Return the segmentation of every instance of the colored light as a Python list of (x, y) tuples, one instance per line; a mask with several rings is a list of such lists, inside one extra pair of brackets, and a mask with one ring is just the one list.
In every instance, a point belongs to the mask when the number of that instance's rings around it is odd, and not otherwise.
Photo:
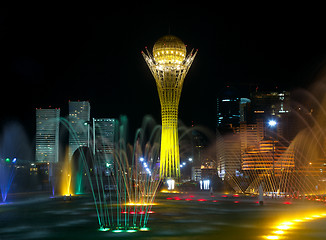
[(236, 202), (236, 204), (240, 202), (238, 201), (234, 201), (235, 204)]
[(188, 198), (186, 198), (185, 201), (192, 201), (194, 199)]
[(274, 120), (270, 120), (268, 123), (270, 127), (273, 127), (277, 125), (277, 122)]
[(18, 158), (13, 158), (12, 163), (15, 163), (17, 159)]
[(196, 201), (208, 201), (205, 199), (199, 199)]
[(140, 211), (139, 214), (145, 214), (145, 211)]
[(10, 159), (8, 158), (5, 159), (6, 162), (10, 162)]
[(146, 212), (149, 214), (156, 213), (154, 211), (150, 211)]
[(138, 202), (136, 203), (132, 202), (128, 202), (130, 203), (126, 203), (125, 205), (132, 206), (149, 206), (156, 205), (156, 203), (152, 203)]
[(165, 199), (169, 200), (172, 200), (174, 198), (169, 197)]
[(288, 205), (293, 203), (290, 202), (283, 202), (283, 204), (287, 204)]
[(296, 219), (292, 221), (299, 222), (303, 222), (303, 220), (301, 219)]
[(223, 195), (220, 197), (222, 197), (226, 198), (227, 196), (228, 195)]
[(284, 225), (279, 225), (281, 226), (277, 226), (276, 228), (282, 230), (286, 230), (290, 229), (290, 226)]
[(293, 223), (288, 221), (289, 222), (283, 222), (282, 225), (293, 225)]
[(266, 239), (279, 239), (279, 236), (271, 235), (269, 236), (265, 236)]
[(108, 231), (111, 229), (109, 228), (104, 228), (102, 227), (97, 230), (101, 231), (105, 231), (103, 232)]
[(140, 228), (139, 231), (150, 231), (150, 228), (144, 227), (142, 228)]
[[(277, 230), (272, 232), (277, 235), (276, 235), (262, 236), (266, 239), (283, 239), (283, 236), (276, 236), (279, 235), (288, 233), (287, 232), (283, 230), (288, 230), (294, 228), (296, 224), (300, 222), (304, 222), (304, 220), (313, 220), (313, 219), (325, 217), (326, 215), (325, 213), (321, 213), (317, 214), (311, 215), (309, 217), (305, 217), (293, 219), (288, 221), (282, 222), (274, 228), (278, 229)], [(277, 237), (279, 238), (274, 238)]]
[(168, 190), (174, 190), (175, 180), (171, 179), (169, 179), (166, 181), (168, 185)]

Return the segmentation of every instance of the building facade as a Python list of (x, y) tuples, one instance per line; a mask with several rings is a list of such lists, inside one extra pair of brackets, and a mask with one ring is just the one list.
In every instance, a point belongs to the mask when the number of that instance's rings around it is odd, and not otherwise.
[(59, 135), (60, 113), (60, 109), (36, 109), (36, 147), (35, 158), (37, 163), (57, 163), (59, 160)]
[(242, 158), (242, 171), (256, 171), (256, 174), (264, 175), (273, 174), (276, 176), (280, 176), (286, 172), (289, 172), (293, 170), (295, 166), (294, 161), (294, 151), (285, 146), (278, 141), (274, 140), (271, 138), (265, 138), (259, 142), (259, 148), (254, 147), (247, 149)]
[(290, 103), (290, 92), (251, 92), (250, 99), (241, 97), (234, 94), (228, 94), (218, 99), (217, 106), (217, 124), (219, 132), (217, 135), (217, 150), (218, 170), (219, 176), (222, 180), (227, 181), (232, 188), (237, 191), (255, 188), (257, 183), (265, 177), (272, 176), (278, 177), (291, 172), (295, 169), (295, 160), (293, 148), (289, 149), (290, 142), (293, 135), (291, 127), (292, 120), (290, 116), (291, 112)]
[(69, 116), (68, 118), (70, 126), (69, 133), (69, 158), (71, 158), (74, 153), (78, 148), (83, 147), (90, 147), (90, 103), (87, 101), (69, 101)]
[(113, 168), (114, 160), (115, 139), (115, 135), (117, 122), (115, 119), (109, 118), (101, 118), (97, 119), (93, 118), (93, 153), (96, 157), (100, 164), (101, 165), (108, 168)]
[(254, 118), (255, 119), (260, 118), (264, 118), (274, 116), (280, 117), (280, 115), (285, 114), (291, 112), (290, 101), (290, 92), (286, 91), (281, 91), (279, 92), (273, 91), (269, 92), (253, 92), (249, 95), (251, 95), (251, 107), (253, 112)]

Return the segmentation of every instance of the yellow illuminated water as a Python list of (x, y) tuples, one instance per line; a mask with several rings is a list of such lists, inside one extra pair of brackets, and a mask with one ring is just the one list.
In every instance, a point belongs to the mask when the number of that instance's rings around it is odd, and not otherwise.
[(73, 195), (72, 186), (72, 161), (69, 157), (69, 152), (67, 149), (65, 156), (64, 161), (61, 172), (61, 181), (59, 193), (60, 191), (61, 195)]
[(307, 213), (296, 214), (296, 218), (289, 218), (283, 221), (278, 222), (272, 226), (272, 230), (270, 234), (262, 236), (263, 239), (288, 239), (289, 236), (288, 236), (291, 232), (292, 230), (292, 234), (297, 229), (302, 228), (302, 227), (306, 222), (311, 221), (322, 218), (326, 218), (326, 212), (317, 212), (319, 213), (313, 212), (305, 212)]

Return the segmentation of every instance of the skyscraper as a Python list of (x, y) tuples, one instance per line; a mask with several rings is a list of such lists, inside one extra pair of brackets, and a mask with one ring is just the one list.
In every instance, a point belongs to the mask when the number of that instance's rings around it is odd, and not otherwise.
[(277, 92), (273, 92), (275, 91), (271, 92), (252, 92), (251, 95), (251, 101), (252, 101), (251, 105), (255, 118), (264, 118), (272, 116), (276, 116), (279, 117), (283, 114), (288, 113), (291, 111), (290, 106), (290, 92), (285, 91)]
[(57, 163), (59, 158), (59, 137), (60, 109), (36, 109), (36, 151), (35, 155), (37, 163)]
[(230, 131), (222, 136), (223, 135), (218, 135), (217, 144), (217, 149), (218, 169), (218, 173), (222, 180), (229, 180), (235, 176), (239, 175), (241, 168), (241, 147), (240, 136), (239, 132), (234, 131)]
[(229, 125), (239, 125), (240, 121), (240, 98), (236, 97), (235, 98), (231, 98), (227, 97), (229, 98), (217, 98), (217, 115), (218, 119), (217, 123), (218, 127)]
[(80, 147), (89, 147), (90, 133), (90, 103), (87, 101), (69, 101), (69, 121), (70, 125), (69, 140), (69, 158), (71, 158), (75, 151)]
[(187, 73), (197, 53), (192, 51), (187, 56), (186, 45), (178, 38), (169, 34), (159, 39), (155, 44), (153, 48), (153, 57), (147, 50), (147, 55), (142, 51), (143, 56), (155, 79), (160, 100), (161, 105), (162, 123), (161, 145), (160, 162), (160, 177), (167, 177), (180, 176), (180, 162), (179, 151), (178, 128), (178, 107), (184, 80)]
[(93, 118), (93, 152), (102, 166), (105, 167), (109, 168), (113, 168), (113, 164), (114, 148), (115, 142), (116, 120), (111, 118), (103, 118), (97, 119)]
[(248, 121), (250, 116), (249, 109), (250, 99), (241, 97), (244, 93), (241, 93), (235, 88), (231, 86), (227, 86), (222, 88), (218, 94), (217, 101), (217, 128), (223, 128), (238, 127), (240, 123), (244, 121)]
[(261, 120), (257, 120), (257, 123), (253, 124), (247, 124), (246, 122), (242, 122), (240, 125), (240, 136), (241, 146), (241, 150), (242, 156), (246, 150), (247, 149), (251, 147), (258, 147), (260, 141), (264, 138), (265, 134), (265, 130), (264, 122)]

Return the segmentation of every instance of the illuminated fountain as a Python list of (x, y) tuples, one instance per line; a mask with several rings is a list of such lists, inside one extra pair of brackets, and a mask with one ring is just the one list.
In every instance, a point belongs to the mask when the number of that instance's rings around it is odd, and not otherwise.
[[(303, 90), (298, 90), (293, 93), (294, 97), (297, 95), (298, 100), (292, 110), (292, 114), (299, 120), (297, 124), (301, 125), (300, 130), (291, 142), (288, 142), (274, 131), (272, 135), (261, 140), (258, 147), (248, 148), (242, 157), (241, 166), (242, 171), (246, 173), (246, 178), (232, 176), (228, 181), (235, 191), (251, 193), (257, 193), (260, 185), (262, 185), (265, 194), (272, 197), (284, 197), (316, 199), (320, 201), (324, 201), (326, 192), (326, 131), (326, 101), (324, 94), (326, 87), (323, 82), (318, 82), (312, 91)], [(266, 127), (273, 128), (278, 124), (277, 121), (273, 121)], [(247, 180), (247, 185), (240, 185)]]
[(72, 159), (69, 158), (69, 152), (67, 149), (65, 156), (63, 166), (61, 172), (60, 194), (60, 195), (65, 196), (69, 196), (75, 194), (74, 189), (72, 185), (72, 176), (73, 178), (72, 171)]
[(318, 164), (318, 166), (311, 166), (312, 162), (321, 161), (319, 153), (321, 149), (318, 150), (321, 140), (314, 139), (314, 132), (313, 128), (307, 128), (298, 134), (291, 143), (286, 143), (282, 145), (278, 142), (270, 140), (263, 140), (265, 147), (269, 144), (275, 151), (266, 151), (259, 149), (250, 149), (244, 154), (242, 164), (242, 169), (246, 171), (245, 173), (247, 177), (248, 185), (241, 188), (240, 180), (235, 177), (230, 180), (231, 184), (235, 190), (250, 193), (258, 193), (259, 186), (262, 186), (266, 195), (273, 197), (284, 197), (289, 196), (298, 198), (299, 195), (305, 195), (310, 194), (315, 195), (324, 194), (326, 189), (323, 179), (323, 163)]
[(15, 164), (17, 159), (16, 158), (10, 159), (11, 158), (7, 158), (5, 159), (0, 159), (0, 188), (1, 192), (2, 202), (6, 202), (7, 196), (8, 193), (13, 180), (15, 175)]
[[(159, 152), (160, 126), (154, 124), (153, 118), (147, 117), (144, 118), (142, 128), (138, 129), (136, 133), (133, 146), (127, 143), (127, 128), (128, 122), (126, 117), (121, 117), (119, 121), (114, 122), (115, 127), (114, 138), (113, 161), (104, 158), (95, 151), (87, 156), (84, 152), (80, 153), (83, 158), (85, 169), (90, 185), (96, 209), (98, 222), (100, 227), (99, 231), (125, 232), (144, 231), (148, 231), (147, 224), (149, 216), (152, 212), (151, 209), (154, 204), (154, 200), (157, 189), (161, 181), (159, 174), (159, 166), (158, 162), (159, 156)], [(108, 159), (111, 156), (107, 155)]]
[(0, 142), (0, 186), (2, 202), (6, 202), (8, 193), (11, 187), (15, 176), (17, 163), (27, 162), (27, 160), (30, 160), (31, 155), (30, 148), (27, 137), (23, 128), (18, 122), (12, 122), (4, 126)]
[[(52, 189), (56, 189), (58, 187), (58, 191), (59, 195), (64, 196), (76, 195), (83, 194), (87, 179), (83, 179), (86, 173), (85, 166), (85, 158), (87, 154), (88, 148), (86, 147), (81, 147), (76, 150), (70, 158), (70, 150), (67, 146), (64, 158), (60, 164), (54, 164), (50, 165), (52, 170), (50, 180), (52, 185), (59, 184), (56, 186), (52, 186)], [(71, 136), (76, 139), (76, 142), (78, 142), (78, 138), (74, 129), (69, 121), (65, 118), (60, 118), (60, 122), (68, 131)], [(60, 175), (58, 181), (55, 179)]]

